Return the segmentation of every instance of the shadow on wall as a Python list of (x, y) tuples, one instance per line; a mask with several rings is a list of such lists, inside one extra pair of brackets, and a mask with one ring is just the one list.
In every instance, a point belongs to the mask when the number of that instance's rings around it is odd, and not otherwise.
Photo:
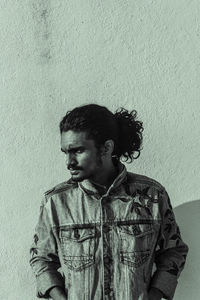
[(187, 299), (196, 300), (200, 300), (200, 200), (196, 200), (188, 203), (183, 204), (175, 208), (174, 211), (178, 225), (179, 225), (182, 237), (189, 247), (189, 251), (185, 267), (180, 277), (178, 285), (175, 293), (174, 300), (189, 300)]

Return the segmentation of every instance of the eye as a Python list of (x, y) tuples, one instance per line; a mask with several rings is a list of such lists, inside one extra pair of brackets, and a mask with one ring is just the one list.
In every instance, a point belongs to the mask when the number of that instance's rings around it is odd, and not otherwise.
[(77, 149), (76, 152), (77, 153), (79, 154), (83, 152), (83, 149)]

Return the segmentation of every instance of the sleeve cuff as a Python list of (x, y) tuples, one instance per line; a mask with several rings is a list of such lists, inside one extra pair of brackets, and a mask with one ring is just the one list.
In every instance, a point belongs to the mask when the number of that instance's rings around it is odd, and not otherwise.
[(151, 280), (151, 287), (154, 287), (160, 290), (163, 294), (165, 298), (166, 299), (170, 300), (173, 299), (173, 298), (177, 284), (177, 277), (165, 271), (156, 271), (153, 276)]
[(59, 272), (43, 272), (42, 274), (36, 277), (37, 287), (37, 297), (40, 298), (44, 298), (49, 299), (49, 295), (48, 291), (52, 288), (56, 286), (60, 287), (64, 289), (64, 280), (62, 276)]

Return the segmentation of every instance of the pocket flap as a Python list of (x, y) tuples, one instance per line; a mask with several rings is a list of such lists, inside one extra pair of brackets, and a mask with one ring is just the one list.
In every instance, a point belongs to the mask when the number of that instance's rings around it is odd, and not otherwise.
[(142, 237), (146, 235), (150, 234), (154, 232), (153, 228), (151, 224), (132, 224), (130, 225), (123, 225), (119, 226), (120, 233), (128, 234), (133, 236), (137, 238)]
[(95, 237), (95, 228), (70, 228), (68, 229), (61, 229), (60, 232), (60, 238), (62, 239), (66, 239), (75, 241), (80, 242), (85, 240), (86, 239), (90, 238)]

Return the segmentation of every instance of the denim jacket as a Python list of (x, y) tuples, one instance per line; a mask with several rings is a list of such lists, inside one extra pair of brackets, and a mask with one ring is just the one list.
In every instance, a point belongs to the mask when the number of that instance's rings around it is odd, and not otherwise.
[(46, 193), (40, 209), (40, 214), (34, 237), (34, 242), (31, 248), (31, 256), (30, 263), (36, 277), (37, 287), (37, 297), (49, 298), (48, 291), (55, 286), (60, 286), (65, 290), (69, 300), (148, 300), (148, 291), (150, 287), (156, 287), (164, 294), (166, 299), (172, 299), (177, 285), (177, 279), (184, 266), (188, 249), (187, 245), (182, 241), (179, 229), (176, 223), (168, 195), (163, 186), (154, 180), (144, 176), (131, 173), (127, 171), (124, 165), (120, 163), (120, 173), (108, 190), (100, 194), (96, 186), (87, 180), (77, 183), (70, 180), (55, 187)]

